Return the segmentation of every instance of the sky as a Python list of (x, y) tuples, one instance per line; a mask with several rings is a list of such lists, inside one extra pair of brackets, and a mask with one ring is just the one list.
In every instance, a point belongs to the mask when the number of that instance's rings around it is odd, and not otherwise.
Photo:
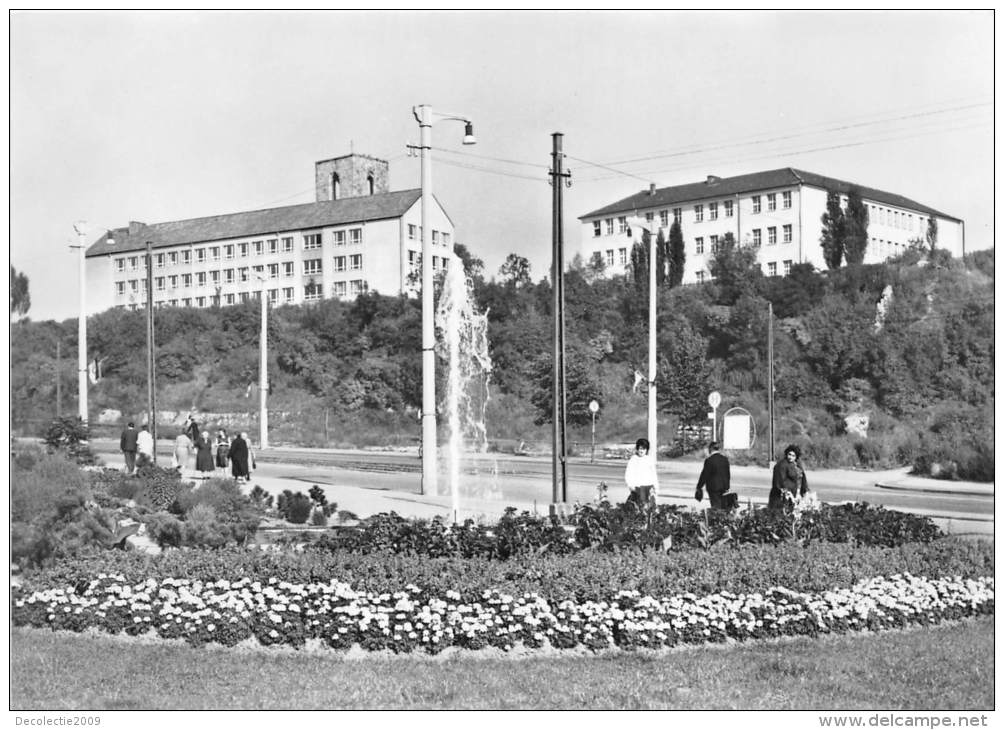
[(552, 193), (548, 181), (553, 133), (563, 133), (564, 167), (572, 173), (563, 212), (566, 260), (582, 250), (583, 232), (578, 217), (640, 190), (789, 166), (900, 194), (965, 221), (967, 251), (993, 247), (994, 187), (994, 19), (991, 11), (564, 11), (368, 11), (346, 12), (14, 12), (10, 24), (10, 262), (30, 278), (31, 320), (76, 318), (79, 297), (75, 221), (87, 221), (90, 243), (108, 229), (137, 221), (153, 223), (314, 201), (313, 162), (355, 152), (389, 160), (391, 190), (420, 187), (420, 163), (405, 150), (420, 139), (412, 108), (420, 104), (472, 118), (478, 145), (462, 146), (463, 124), (441, 120), (432, 129), (432, 188), (455, 224), (456, 238), (481, 259), (490, 278), (511, 252), (528, 258), (535, 281), (546, 276), (551, 265)]

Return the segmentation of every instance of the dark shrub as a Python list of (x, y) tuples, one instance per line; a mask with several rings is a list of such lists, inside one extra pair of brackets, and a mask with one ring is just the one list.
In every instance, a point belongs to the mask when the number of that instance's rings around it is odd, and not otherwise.
[(944, 403), (937, 407), (931, 415), (928, 430), (921, 434), (920, 446), (913, 462), (913, 473), (945, 479), (957, 479), (990, 482), (994, 481), (994, 432), (992, 407), (979, 408), (960, 403)]
[(308, 520), (313, 509), (313, 501), (306, 495), (301, 492), (294, 493), (287, 489), (279, 496), (277, 503), (277, 510), (287, 521), (293, 524), (304, 524)]
[(180, 473), (174, 469), (165, 469), (155, 465), (146, 465), (137, 469), (136, 475), (141, 487), (137, 491), (136, 500), (156, 511), (171, 511), (177, 514), (181, 513), (178, 499), (182, 492), (191, 488), (191, 483), (182, 481)]
[(162, 547), (180, 547), (183, 542), (183, 523), (175, 516), (166, 512), (157, 512), (146, 517), (147, 532), (152, 540)]
[(83, 423), (79, 416), (57, 418), (50, 422), (43, 435), (43, 441), (51, 451), (61, 451), (78, 464), (87, 465), (97, 464), (97, 459), (88, 446), (89, 433), (87, 425)]

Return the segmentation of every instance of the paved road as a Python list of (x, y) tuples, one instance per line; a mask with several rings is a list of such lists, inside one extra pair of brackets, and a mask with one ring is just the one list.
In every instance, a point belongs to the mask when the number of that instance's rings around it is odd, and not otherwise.
[[(377, 452), (277, 448), (258, 455), (258, 476), (298, 483), (392, 491), (404, 494), (421, 494), (421, 461), (415, 453)], [(809, 485), (826, 502), (861, 501), (909, 512), (958, 518), (966, 516), (993, 520), (993, 492), (985, 495), (952, 493), (950, 484), (937, 483), (937, 492), (881, 489), (876, 484), (904, 479), (907, 469), (876, 472), (809, 469)], [(537, 505), (543, 510), (552, 500), (551, 458), (485, 454), (466, 456), (462, 468), (461, 499), (501, 501), (513, 505)], [(624, 461), (589, 463), (588, 459), (572, 459), (568, 465), (568, 502), (592, 501), (599, 483), (606, 482), (611, 500), (622, 501), (628, 493), (623, 483)], [(694, 487), (701, 468), (701, 461), (675, 460), (659, 463), (660, 494), (676, 502), (692, 502)], [(765, 503), (770, 486), (770, 470), (759, 466), (732, 466), (732, 486), (743, 502)], [(118, 464), (121, 458), (114, 442), (97, 440), (92, 445), (108, 464)], [(161, 463), (170, 463), (170, 446), (165, 441), (158, 444)], [(440, 494), (448, 493), (449, 486), (441, 476)]]

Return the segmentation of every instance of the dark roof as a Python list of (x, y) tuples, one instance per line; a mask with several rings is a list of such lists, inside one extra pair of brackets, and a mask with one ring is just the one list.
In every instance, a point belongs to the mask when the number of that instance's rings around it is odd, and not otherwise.
[(272, 234), (346, 224), (397, 218), (404, 214), (422, 196), (419, 188), (373, 195), (294, 205), (255, 211), (226, 214), (193, 219), (152, 224), (133, 223), (113, 231), (114, 244), (108, 244), (107, 233), (88, 248), (86, 256), (97, 256), (143, 250), (149, 240), (155, 248)]
[(629, 213), (639, 209), (666, 206), (713, 197), (722, 197), (803, 184), (845, 194), (852, 188), (856, 188), (863, 199), (915, 210), (953, 220), (958, 219), (899, 195), (789, 167), (725, 178), (710, 177), (704, 181), (656, 189), (654, 195), (647, 189), (579, 217), (579, 220), (616, 213)]

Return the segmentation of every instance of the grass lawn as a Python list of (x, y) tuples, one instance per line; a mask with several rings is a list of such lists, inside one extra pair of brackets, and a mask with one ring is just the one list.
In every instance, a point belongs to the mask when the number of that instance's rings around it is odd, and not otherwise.
[(355, 660), (333, 651), (295, 652), (290, 650), (191, 648), (183, 644), (13, 628), (10, 649), (10, 710), (325, 709), (624, 709), (977, 710), (994, 708), (993, 618), (988, 617), (942, 626), (881, 633), (679, 649), (660, 653), (643, 652), (521, 658), (448, 657), (430, 658), (373, 656)]

